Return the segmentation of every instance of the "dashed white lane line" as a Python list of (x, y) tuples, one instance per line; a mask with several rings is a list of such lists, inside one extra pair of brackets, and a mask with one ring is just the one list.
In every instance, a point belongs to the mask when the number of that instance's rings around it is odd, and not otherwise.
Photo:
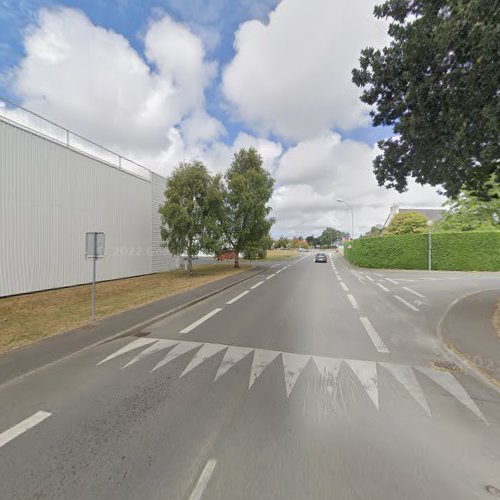
[(383, 275), (379, 273), (373, 273), (376, 275), (380, 277), (383, 277)]
[(389, 278), (385, 278), (386, 280), (394, 284), (398, 285), (399, 284), (395, 281)]
[(425, 296), (414, 290), (408, 287), (402, 287), (402, 288), (411, 293), (421, 298), (425, 298)]
[(213, 459), (207, 460), (207, 462), (201, 473), (199, 478), (190, 496), (189, 495), (189, 500), (200, 500), (210, 480), (218, 460)]
[(268, 280), (275, 276), (276, 273), (274, 273), (272, 274), (265, 279)]
[(228, 305), (232, 304), (244, 296), (250, 292), (248, 290), (243, 292), (242, 293), (230, 300), (225, 303)]
[(0, 434), (0, 448), (6, 444), (30, 429), (40, 423), (51, 415), (51, 413), (44, 411), (38, 411), (36, 413)]
[(378, 352), (385, 353), (389, 353), (389, 350), (384, 343), (370, 322), (367, 317), (361, 317), (360, 319), (368, 334)]
[(365, 273), (365, 277), (372, 282), (375, 280), (372, 278), (366, 274)]
[(404, 304), (411, 309), (417, 312), (421, 311), (401, 297), (397, 295), (394, 295), (395, 298)]
[(261, 281), (259, 282), (251, 287), (250, 287), (251, 289), (255, 289), (264, 283), (264, 281)]
[(337, 279), (340, 281), (342, 281), (342, 279), (340, 275), (336, 274)]
[(346, 286), (344, 282), (341, 282), (340, 284), (344, 291), (348, 291), (348, 287)]
[(355, 309), (359, 309), (359, 306), (357, 302), (354, 297), (350, 294), (347, 295), (347, 296), (352, 305)]
[(379, 283), (376, 283), (376, 285), (380, 287), (380, 288), (386, 292), (389, 292), (389, 288), (388, 290), (386, 287)]
[(204, 316), (187, 327), (180, 331), (180, 334), (184, 334), (189, 332), (222, 310), (222, 308), (216, 308)]

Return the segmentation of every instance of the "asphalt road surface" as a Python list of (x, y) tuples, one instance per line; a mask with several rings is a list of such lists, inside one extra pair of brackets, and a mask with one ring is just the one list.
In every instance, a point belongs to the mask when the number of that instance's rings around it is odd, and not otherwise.
[(177, 499), (181, 500), (290, 499), (493, 499), (486, 486), (500, 487), (500, 394), (463, 368), (441, 348), (435, 329), (448, 305), (457, 297), (482, 288), (500, 287), (497, 274), (401, 271), (363, 272), (350, 267), (335, 255), (325, 264), (316, 264), (310, 254), (295, 261), (277, 263), (259, 275), (153, 325), (140, 334), (88, 348), (0, 387), (0, 499)]

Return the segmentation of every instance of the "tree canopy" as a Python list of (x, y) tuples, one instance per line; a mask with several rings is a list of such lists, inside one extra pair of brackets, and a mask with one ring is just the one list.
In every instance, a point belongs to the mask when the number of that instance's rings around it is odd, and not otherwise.
[(166, 201), (159, 209), (162, 218), (161, 237), (170, 252), (175, 255), (186, 253), (188, 273), (192, 273), (192, 258), (202, 251), (213, 251), (217, 248), (220, 237), (218, 222), (222, 207), (222, 199), (220, 187), (220, 176), (211, 177), (206, 168), (199, 160), (191, 163), (181, 163), (167, 179), (165, 194)]
[(235, 262), (235, 267), (239, 267), (239, 254), (247, 249), (254, 252), (257, 242), (262, 242), (269, 232), (274, 220), (268, 217), (271, 210), (268, 204), (273, 192), (274, 178), (264, 169), (262, 156), (252, 147), (247, 150), (243, 148), (235, 154), (231, 165), (224, 177), (225, 181), (224, 192), (224, 208), (222, 222), (222, 228), (226, 240), (236, 253)]
[[(465, 191), (456, 199), (447, 201), (448, 210), (440, 221), (436, 222), (436, 230), (443, 231), (460, 231), (483, 230), (489, 231), (494, 230), (500, 230), (500, 197), (492, 196), (490, 200), (486, 201), (475, 196), (470, 192)], [(498, 186), (495, 193), (500, 196), (500, 189)]]
[(394, 215), (386, 229), (386, 233), (389, 234), (396, 235), (414, 233), (420, 233), (425, 230), (427, 223), (427, 218), (423, 214), (416, 212), (405, 212)]
[(372, 106), (371, 117), (374, 126), (393, 126), (395, 136), (377, 143), (382, 153), (374, 160), (374, 171), (379, 184), (405, 191), (409, 176), (422, 184), (441, 185), (448, 196), (455, 197), (465, 188), (485, 199), (490, 198), (492, 189), (500, 182), (499, 144), (500, 102), (498, 60), (500, 49), (500, 8), (497, 0), (388, 0), (375, 8), (376, 18), (390, 18), (389, 34), (392, 42), (381, 50), (369, 47), (362, 50), (359, 68), (353, 70), (353, 82), (363, 89), (361, 100)]
[(379, 224), (378, 225), (372, 226), (370, 230), (363, 235), (363, 237), (374, 237), (382, 235), (383, 231), (383, 226)]

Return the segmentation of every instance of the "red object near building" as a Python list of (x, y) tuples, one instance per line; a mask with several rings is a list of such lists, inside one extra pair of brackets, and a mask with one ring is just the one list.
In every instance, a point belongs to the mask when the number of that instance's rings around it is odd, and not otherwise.
[(236, 255), (236, 252), (232, 251), (226, 251), (213, 258), (217, 260), (217, 261), (230, 260), (231, 260), (235, 259)]

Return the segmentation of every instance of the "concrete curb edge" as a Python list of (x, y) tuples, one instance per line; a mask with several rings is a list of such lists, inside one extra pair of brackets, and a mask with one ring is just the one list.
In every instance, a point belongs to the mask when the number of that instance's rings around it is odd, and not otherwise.
[(464, 354), (457, 349), (449, 340), (445, 339), (442, 330), (442, 325), (453, 307), (461, 301), (473, 295), (496, 289), (485, 288), (487, 289), (476, 290), (463, 295), (452, 301), (446, 308), (439, 320), (436, 327), (436, 334), (442, 346), (448, 354), (449, 354), (470, 373), (477, 379), (483, 382), (500, 394), (500, 381), (497, 380), (484, 372), (479, 366), (474, 363)]
[(94, 345), (101, 345), (115, 340), (121, 338), (129, 336), (141, 330), (151, 324), (155, 323), (189, 307), (203, 301), (224, 291), (266, 271), (266, 268), (254, 273), (250, 270), (243, 272), (248, 275), (239, 280), (224, 286), (218, 289), (208, 293), (191, 301), (185, 303), (170, 310), (155, 316), (122, 331), (107, 339), (95, 343)]

